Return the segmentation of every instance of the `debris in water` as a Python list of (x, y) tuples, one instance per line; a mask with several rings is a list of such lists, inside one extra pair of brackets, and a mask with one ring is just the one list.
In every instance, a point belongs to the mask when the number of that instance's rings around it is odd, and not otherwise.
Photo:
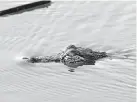
[(19, 6), (4, 10), (0, 11), (0, 16), (4, 16), (16, 14), (22, 13), (27, 11), (31, 11), (35, 9), (47, 7), (51, 5), (51, 1), (39, 1), (35, 2), (23, 5)]

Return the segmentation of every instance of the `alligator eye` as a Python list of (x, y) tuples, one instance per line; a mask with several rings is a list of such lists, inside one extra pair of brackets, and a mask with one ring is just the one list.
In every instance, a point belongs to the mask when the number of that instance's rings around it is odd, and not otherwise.
[(66, 48), (68, 49), (72, 49), (70, 48), (76, 49), (76, 46), (74, 45), (70, 45)]

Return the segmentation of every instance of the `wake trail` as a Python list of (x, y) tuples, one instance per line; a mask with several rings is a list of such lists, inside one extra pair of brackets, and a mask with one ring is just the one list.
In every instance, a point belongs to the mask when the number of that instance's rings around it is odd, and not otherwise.
[(128, 48), (121, 50), (113, 51), (112, 49), (112, 52), (109, 52), (108, 55), (111, 59), (123, 59), (132, 60), (136, 60), (136, 51), (134, 47), (130, 47), (132, 48)]

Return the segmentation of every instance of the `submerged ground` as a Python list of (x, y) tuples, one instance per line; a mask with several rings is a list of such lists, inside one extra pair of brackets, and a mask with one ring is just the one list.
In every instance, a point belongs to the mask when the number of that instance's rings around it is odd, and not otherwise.
[[(136, 85), (135, 80), (136, 70), (135, 66), (136, 38), (136, 33), (135, 29), (136, 25), (136, 13), (135, 2), (123, 2), (125, 1), (117, 2), (77, 2), (70, 2), (56, 1), (48, 8), (40, 9), (33, 11), (11, 16), (5, 17), (0, 17), (0, 102), (101, 102), (135, 102), (135, 93)], [(92, 48), (93, 50), (104, 51), (117, 55), (112, 60), (108, 59), (105, 59), (97, 62), (96, 65), (82, 66), (76, 69), (75, 73), (68, 72), (67, 67), (62, 64), (51, 63), (49, 64), (29, 64), (22, 61), (20, 59), (21, 56), (44, 55), (51, 55), (60, 52), (70, 44), (74, 44), (79, 46), (84, 47)], [(7, 9), (7, 8), (26, 3), (22, 1), (0, 1), (0, 10)], [(124, 55), (128, 57), (125, 60)]]

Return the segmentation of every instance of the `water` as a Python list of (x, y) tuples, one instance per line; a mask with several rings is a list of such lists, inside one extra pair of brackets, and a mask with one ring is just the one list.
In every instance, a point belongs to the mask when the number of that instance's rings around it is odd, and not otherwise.
[[(67, 2), (59, 1), (53, 3), (49, 8), (41, 9), (36, 10), (31, 12), (26, 12), (22, 14), (5, 17), (0, 18), (0, 64), (0, 102), (71, 102), (101, 102), (99, 101), (108, 102), (135, 102), (135, 98), (136, 80), (135, 76), (136, 74), (136, 67), (135, 63), (136, 59), (136, 34), (135, 30), (136, 24), (135, 25), (136, 17), (136, 8), (135, 2), (131, 1), (111, 2)], [(69, 44), (75, 44), (78, 46), (92, 48), (93, 50), (104, 51), (113, 55), (112, 59), (107, 58), (99, 61), (93, 67), (92, 65), (79, 67), (74, 73), (69, 72), (67, 67), (62, 64), (51, 63), (49, 64), (29, 64), (19, 59), (23, 56), (44, 55), (51, 55), (59, 52), (66, 48)], [(1, 1), (0, 5), (2, 5), (0, 9), (5, 9), (24, 2), (19, 2)]]

